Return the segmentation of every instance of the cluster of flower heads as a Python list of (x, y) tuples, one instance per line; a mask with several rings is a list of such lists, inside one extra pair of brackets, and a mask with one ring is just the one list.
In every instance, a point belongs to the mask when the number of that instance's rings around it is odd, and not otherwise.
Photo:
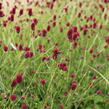
[[(76, 26), (76, 24), (72, 26), (72, 22), (69, 21), (65, 22), (65, 26), (60, 25), (64, 22), (62, 22), (58, 19), (62, 17), (57, 15), (56, 14), (51, 17), (53, 18), (49, 20), (46, 26), (46, 27), (40, 29), (39, 30), (37, 25), (40, 23), (40, 19), (33, 17), (35, 14), (33, 8), (27, 8), (26, 10), (23, 8), (21, 8), (18, 13), (18, 18), (20, 18), (27, 12), (29, 18), (21, 19), (14, 25), (14, 30), (12, 29), (13, 33), (14, 31), (18, 37), (22, 40), (22, 36), (24, 28), (23, 27), (20, 23), (21, 23), (25, 22), (29, 24), (29, 29), (31, 32), (32, 34), (30, 35), (35, 37), (33, 38), (36, 38), (42, 36), (41, 38), (46, 39), (47, 39), (47, 44), (51, 44), (52, 40), (52, 38), (48, 38), (49, 36), (49, 32), (52, 32), (53, 28), (54, 30), (56, 26), (58, 27), (58, 31), (62, 36), (61, 32), (62, 34), (66, 29), (65, 38), (64, 36), (62, 37), (69, 40), (65, 42), (69, 43), (69, 41), (72, 45), (72, 48), (68, 49), (70, 50), (68, 51), (76, 49), (80, 44), (80, 51), (83, 50), (87, 50), (87, 46), (81, 46), (81, 34), (86, 38), (90, 40), (91, 37), (96, 33), (95, 29), (99, 29), (100, 30), (104, 29), (104, 26), (98, 22), (96, 17), (93, 15), (83, 16), (84, 12), (85, 11), (81, 9), (77, 14), (77, 16), (80, 21), (84, 20), (87, 23), (81, 26), (81, 25)], [(70, 61), (72, 56), (64, 57), (61, 62), (58, 58), (62, 55), (67, 52), (61, 50), (61, 48), (58, 48), (59, 43), (57, 42), (55, 42), (53, 46), (55, 46), (54, 47), (51, 52), (51, 54), (46, 56), (47, 50), (44, 44), (38, 44), (35, 52), (33, 52), (32, 48), (28, 46), (24, 46), (24, 44), (16, 43), (14, 43), (13, 47), (10, 49), (11, 48), (7, 45), (3, 45), (4, 54), (10, 50), (12, 50), (12, 51), (16, 50), (23, 51), (23, 53), (22, 57), (27, 59), (28, 60), (27, 58), (32, 58), (32, 57), (37, 55), (37, 53), (36, 52), (39, 52), (41, 55), (41, 62), (46, 63), (48, 62), (49, 63), (52, 59), (55, 63), (56, 61), (56, 64), (58, 71), (61, 71), (67, 74), (69, 71), (70, 73), (69, 62)], [(2, 8), (3, 8), (2, 3), (0, 3), (0, 18), (6, 17), (6, 19), (2, 21), (1, 25), (6, 28), (9, 23), (12, 22), (14, 23), (16, 16), (18, 8), (16, 5), (10, 10), (9, 16), (5, 14), (5, 13)], [(69, 78), (71, 80), (67, 87), (69, 91), (65, 91), (64, 90), (63, 95), (67, 96), (70, 92), (69, 90), (76, 92), (76, 90), (79, 86), (78, 85), (79, 82), (76, 78), (75, 74), (70, 74)], [(95, 45), (89, 48), (88, 50), (88, 54), (92, 56), (92, 59), (89, 61), (93, 63), (93, 60), (98, 57), (100, 56), (101, 52), (97, 49), (97, 45)], [(22, 83), (23, 77), (23, 73), (21, 72), (16, 75), (16, 77), (12, 80), (11, 84), (11, 88), (14, 89), (17, 85)], [(104, 12), (103, 17), (106, 21), (108, 18), (107, 12), (106, 14), (104, 10), (108, 8), (104, 6), (104, 5), (100, 3), (99, 5), (94, 4), (95, 9), (100, 9), (100, 11)], [(52, 10), (54, 7), (56, 2), (58, 2), (58, 0), (53, 0), (49, 2), (46, 2), (46, 8), (48, 8)], [(45, 85), (49, 82), (46, 79), (42, 78), (39, 81), (41, 85), (39, 86), (44, 88), (48, 85)], [(94, 86), (94, 82), (97, 78), (97, 75), (95, 74), (91, 76), (90, 80), (94, 79), (92, 80), (94, 81), (89, 82), (88, 85), (90, 87)], [(107, 49), (109, 45), (109, 37), (108, 35), (104, 37), (104, 44), (105, 42), (104, 48)], [(15, 101), (17, 99), (17, 95), (15, 94), (10, 94), (10, 99), (11, 101)], [(67, 13), (64, 15), (68, 15), (69, 13), (69, 9), (68, 7), (64, 7), (63, 10), (63, 12)], [(25, 109), (29, 108), (29, 105), (27, 104), (22, 104), (20, 108)], [(101, 89), (97, 89), (95, 93), (99, 95), (102, 94), (102, 90)], [(65, 108), (64, 107), (64, 105), (60, 103), (58, 108), (61, 109)], [(36, 2), (35, 5), (40, 7), (43, 8), (43, 6), (41, 6), (39, 2)], [(105, 54), (106, 59), (109, 61), (109, 53)], [(81, 8), (84, 4), (85, 3), (79, 2), (79, 7)], [(109, 1), (109, 0), (103, 0), (103, 2), (107, 4)], [(99, 65), (98, 65), (95, 67), (98, 69), (103, 67)], [(36, 73), (35, 69), (30, 72), (33, 74), (35, 74)], [(43, 15), (44, 13), (44, 11), (40, 11), (39, 14)], [(86, 57), (81, 55), (80, 58), (83, 59)], [(2, 41), (0, 39), (0, 46), (2, 45)], [(22, 99), (24, 99), (27, 97), (23, 96), (22, 95)], [(47, 101), (46, 106), (46, 108), (49, 104)], [(73, 1), (71, 0), (70, 0), (71, 2)], [(59, 26), (59, 27), (57, 26), (58, 24)], [(54, 34), (53, 32), (52, 36)], [(28, 40), (28, 39), (29, 38), (25, 39)], [(84, 17), (83, 19), (81, 18)], [(109, 97), (109, 94), (107, 94), (108, 95)]]
[(68, 30), (67, 35), (70, 42), (77, 40), (78, 40), (79, 36), (79, 33), (76, 26), (74, 26)]
[[(20, 73), (16, 75), (16, 76), (12, 81), (11, 86), (13, 89), (16, 85), (21, 83), (23, 78), (23, 72), (20, 72)], [(15, 94), (11, 94), (10, 96), (10, 100), (13, 101), (15, 101), (17, 99), (17, 95)], [(21, 107), (23, 109), (28, 109), (29, 105), (28, 107), (28, 104), (22, 104)]]
[(22, 81), (23, 73), (21, 72), (12, 80), (11, 87), (15, 87), (16, 85), (21, 83)]

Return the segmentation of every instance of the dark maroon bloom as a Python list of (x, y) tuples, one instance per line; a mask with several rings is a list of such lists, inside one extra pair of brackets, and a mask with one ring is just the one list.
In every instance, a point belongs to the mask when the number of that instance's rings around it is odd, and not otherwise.
[(92, 55), (94, 59), (95, 58), (98, 56), (95, 54)]
[(109, 0), (104, 0), (105, 3), (109, 3)]
[(56, 48), (54, 49), (53, 50), (53, 56), (52, 54), (53, 59), (57, 59), (59, 53), (60, 55), (61, 51), (57, 48)]
[(4, 45), (3, 48), (5, 52), (8, 51), (8, 46)]
[(58, 68), (64, 71), (68, 71), (68, 68), (66, 63), (59, 63), (58, 66)]
[(29, 51), (30, 49), (31, 48), (27, 46), (25, 47), (24, 48), (25, 51)]
[(63, 109), (63, 105), (61, 103), (59, 106), (59, 109)]
[(102, 11), (104, 12), (104, 8), (105, 9), (103, 5), (101, 4), (99, 5)]
[(70, 74), (70, 78), (74, 78), (76, 76), (74, 74)]
[(37, 49), (35, 50), (42, 52), (46, 52), (46, 50), (45, 50), (43, 45), (41, 44), (39, 44)]
[(95, 93), (99, 94), (102, 94), (102, 90), (99, 90)]
[(7, 21), (5, 19), (2, 24), (3, 24), (4, 27), (8, 26), (7, 25)]
[(28, 15), (31, 16), (33, 15), (32, 8), (29, 8), (28, 11)]
[(41, 79), (41, 81), (40, 81), (43, 86), (46, 82), (46, 80), (45, 79)]
[(12, 51), (16, 50), (12, 47), (11, 50)]
[(48, 57), (44, 56), (42, 57), (42, 61), (44, 61), (48, 59), (46, 58)]
[(90, 54), (91, 52), (91, 55), (94, 51), (94, 49), (92, 47), (89, 51)]
[(34, 70), (32, 70), (31, 73), (34, 74), (37, 72)]
[(52, 26), (55, 27), (56, 26), (56, 22), (53, 22)]
[(98, 53), (96, 53), (92, 55), (93, 57), (94, 58), (98, 57), (100, 54), (101, 53), (96, 52)]
[(74, 42), (76, 40), (78, 40), (79, 33), (78, 32), (74, 32), (73, 37)]
[(35, 28), (35, 24), (34, 21), (31, 25), (31, 30), (33, 30), (34, 32)]
[(19, 16), (23, 15), (24, 10), (22, 9), (20, 9), (19, 14)]
[(75, 26), (72, 27), (73, 31), (73, 32), (77, 32), (78, 30), (79, 29)]
[(105, 42), (109, 44), (109, 36), (106, 36), (105, 38)]
[(3, 11), (1, 9), (0, 11), (0, 17), (4, 17), (5, 15)]
[(53, 20), (56, 20), (56, 15), (54, 15), (53, 18)]
[(66, 92), (65, 90), (64, 95), (67, 96), (68, 94), (67, 90)]
[(77, 27), (75, 26), (74, 26), (68, 30), (67, 35), (70, 42), (77, 40), (78, 40), (79, 34), (77, 31)]
[(49, 60), (50, 60), (50, 57), (44, 56), (42, 57), (42, 61)]
[(48, 30), (44, 29), (42, 31), (42, 36), (45, 37), (47, 33), (47, 31)]
[(38, 49), (42, 49), (44, 46), (41, 44), (39, 44), (38, 47)]
[(77, 86), (77, 82), (75, 81), (73, 81), (71, 85), (71, 89), (74, 90), (75, 90)]
[(16, 76), (16, 79), (17, 83), (21, 83), (22, 82), (22, 78), (23, 74), (22, 72), (20, 73)]
[(0, 3), (0, 11), (2, 8), (2, 3)]
[(34, 17), (33, 22), (36, 26), (38, 22), (37, 18), (36, 17), (35, 19)]
[(28, 109), (29, 108), (28, 104), (22, 104), (21, 108), (24, 109)]
[(18, 43), (15, 43), (15, 46), (18, 47)]
[(10, 99), (13, 101), (15, 101), (17, 97), (15, 94), (11, 94), (13, 95), (10, 95)]
[(14, 14), (11, 14), (9, 18), (10, 21), (14, 21)]
[(33, 52), (29, 50), (30, 51), (24, 51), (26, 52), (22, 55), (26, 58), (32, 58), (33, 56)]
[(11, 87), (15, 87), (17, 85), (17, 81), (16, 78), (14, 78), (11, 84)]
[(58, 0), (52, 0), (53, 3), (57, 1)]
[(93, 28), (96, 28), (97, 27), (97, 23), (95, 21), (92, 25)]
[(20, 51), (23, 50), (23, 44), (20, 44), (18, 47), (18, 48)]
[(54, 46), (58, 46), (59, 44), (60, 43), (56, 42), (55, 41)]
[(25, 20), (28, 22), (31, 20), (28, 18)]
[(21, 27), (20, 26), (16, 26), (15, 29), (18, 34), (21, 30)]
[(83, 3), (81, 2), (79, 2), (79, 7), (82, 7)]
[(94, 75), (93, 74), (92, 79), (96, 79), (97, 77), (98, 76)]
[(70, 22), (68, 22), (67, 21), (66, 26), (70, 26)]
[(47, 31), (50, 31), (51, 27), (49, 24), (47, 27)]
[(15, 14), (16, 12), (16, 7), (15, 7), (11, 9), (10, 14)]

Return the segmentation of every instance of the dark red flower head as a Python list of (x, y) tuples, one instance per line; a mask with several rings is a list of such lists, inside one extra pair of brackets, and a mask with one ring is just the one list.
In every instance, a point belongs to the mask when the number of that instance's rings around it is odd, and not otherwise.
[(79, 34), (77, 30), (77, 28), (78, 27), (74, 26), (68, 30), (67, 35), (70, 42), (77, 40), (78, 40)]
[(33, 30), (35, 30), (35, 25), (37, 25), (33, 22), (31, 25), (31, 30), (35, 31)]
[(98, 94), (102, 94), (102, 90), (97, 90), (96, 94), (97, 93)]
[(32, 22), (36, 25), (37, 25), (38, 21), (37, 17), (36, 19), (35, 17)]
[(11, 94), (13, 95), (10, 95), (10, 99), (13, 101), (15, 101), (17, 97), (15, 94)]
[(11, 14), (8, 20), (13, 21), (14, 21), (14, 14)]
[(32, 8), (27, 9), (28, 11), (28, 15), (31, 16), (33, 15)]
[(4, 17), (5, 15), (3, 11), (1, 9), (0, 11), (0, 17)]
[(2, 23), (2, 24), (5, 28), (7, 25), (7, 21), (5, 19)]
[(11, 84), (11, 87), (15, 87), (17, 85), (17, 81), (16, 78), (14, 78)]
[(45, 37), (47, 33), (47, 31), (48, 30), (44, 29), (42, 31), (42, 36)]
[(23, 44), (20, 44), (18, 47), (18, 48), (20, 51), (23, 50)]
[(23, 15), (24, 11), (23, 9), (20, 9), (19, 14), (19, 16)]
[(33, 56), (33, 52), (29, 50), (30, 51), (24, 51), (26, 52), (22, 55), (26, 58), (32, 58)]
[(28, 104), (22, 104), (21, 108), (24, 109), (28, 109), (29, 108)]
[(109, 3), (109, 0), (104, 0), (105, 3)]
[(8, 51), (8, 46), (4, 45), (3, 48), (5, 52)]
[(16, 79), (17, 83), (21, 83), (22, 81), (23, 73), (21, 71), (16, 77)]
[(71, 85), (71, 89), (74, 90), (76, 89), (77, 83), (76, 81), (73, 81)]
[(61, 103), (59, 106), (59, 109), (63, 109), (63, 105)]
[(66, 63), (58, 63), (58, 68), (64, 71), (68, 71), (68, 68)]
[(16, 26), (15, 29), (18, 34), (21, 30), (21, 27), (20, 26)]
[(15, 14), (16, 12), (16, 6), (11, 9), (10, 14)]
[(25, 47), (24, 48), (25, 51), (30, 51), (30, 47), (27, 46)]
[(105, 38), (105, 42), (109, 44), (109, 36), (106, 36)]
[(43, 86), (46, 82), (46, 80), (45, 79), (41, 79), (41, 81), (40, 81)]
[(0, 3), (0, 9), (2, 9), (2, 3)]
[(51, 27), (49, 24), (47, 27), (47, 31), (50, 31)]

